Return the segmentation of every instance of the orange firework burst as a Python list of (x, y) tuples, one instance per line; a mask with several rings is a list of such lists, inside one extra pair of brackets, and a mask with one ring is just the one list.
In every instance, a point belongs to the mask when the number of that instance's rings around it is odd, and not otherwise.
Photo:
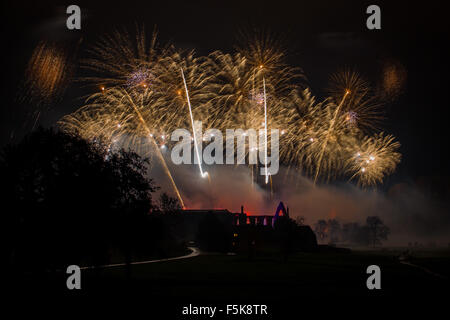
[(384, 100), (389, 101), (394, 101), (400, 95), (401, 95), (405, 87), (407, 76), (407, 72), (405, 67), (399, 62), (393, 60), (389, 60), (384, 63), (382, 70), (382, 75), (380, 87), (380, 94)]
[(42, 41), (38, 45), (33, 52), (31, 59), (29, 61), (26, 73), (26, 89), (22, 98), (28, 98), (34, 103), (46, 105), (61, 95), (65, 87), (67, 79), (68, 63), (68, 57), (65, 51), (54, 44)]

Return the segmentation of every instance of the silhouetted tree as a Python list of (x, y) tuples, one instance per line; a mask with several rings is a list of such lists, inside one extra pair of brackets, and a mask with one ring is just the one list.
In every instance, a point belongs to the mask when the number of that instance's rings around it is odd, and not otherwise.
[(387, 236), (389, 235), (390, 231), (390, 230), (383, 222), (378, 216), (370, 216), (368, 217), (367, 217), (366, 221), (370, 243), (374, 246), (377, 244), (381, 244), (381, 240), (387, 240)]
[(328, 226), (329, 242), (334, 244), (334, 243), (338, 242), (341, 235), (341, 227), (339, 221), (338, 221), (335, 219), (329, 219), (327, 223)]
[(99, 264), (108, 260), (108, 253), (112, 246), (122, 246), (131, 252), (131, 248), (145, 237), (144, 228), (148, 213), (152, 207), (151, 193), (155, 190), (152, 180), (146, 178), (147, 163), (136, 154), (122, 151), (117, 153), (104, 153), (106, 149), (82, 139), (49, 129), (40, 129), (26, 137), (17, 145), (5, 147), (0, 154), (1, 190), (4, 199), (2, 205), (6, 210), (2, 216), (9, 240), (7, 244), (10, 265), (16, 267), (27, 267), (34, 270), (41, 268), (52, 269), (71, 264)]
[(314, 227), (315, 227), (314, 230), (317, 235), (321, 241), (325, 241), (324, 240), (328, 235), (328, 225), (326, 221), (324, 220), (318, 220)]
[(182, 208), (178, 200), (178, 199), (169, 196), (165, 193), (160, 194), (159, 204), (159, 208), (162, 213), (166, 214), (170, 214), (179, 213)]

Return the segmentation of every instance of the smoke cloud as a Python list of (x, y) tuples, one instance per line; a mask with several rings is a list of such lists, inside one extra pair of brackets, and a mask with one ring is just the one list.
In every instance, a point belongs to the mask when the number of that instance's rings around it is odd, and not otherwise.
[[(211, 166), (204, 168), (209, 174), (209, 178), (202, 178), (196, 165), (170, 165), (170, 169), (187, 208), (194, 209), (205, 209), (220, 208), (239, 213), (242, 204), (247, 215), (274, 214), (280, 200), (289, 208), (291, 217), (303, 216), (306, 224), (313, 225), (320, 219), (338, 219), (340, 223), (357, 222), (364, 224), (367, 217), (376, 215), (380, 217), (391, 230), (387, 245), (406, 245), (410, 242), (428, 243), (432, 241), (446, 246), (450, 241), (450, 215), (447, 204), (427, 196), (416, 186), (405, 184), (394, 185), (386, 192), (374, 190), (362, 190), (350, 183), (319, 185), (314, 186), (311, 180), (292, 170), (281, 168), (279, 173), (273, 177), (272, 193), (270, 184), (265, 185), (263, 176), (257, 176), (258, 183), (253, 182), (251, 169), (244, 165), (237, 166), (229, 165)], [(167, 178), (156, 164), (151, 171), (151, 176), (161, 188), (161, 192), (166, 192), (174, 196)], [(253, 175), (258, 172), (254, 168)]]

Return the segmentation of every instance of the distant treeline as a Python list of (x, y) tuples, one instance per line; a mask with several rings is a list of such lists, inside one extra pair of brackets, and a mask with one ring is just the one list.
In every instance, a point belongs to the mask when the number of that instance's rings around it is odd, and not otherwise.
[(387, 240), (390, 230), (378, 216), (370, 216), (366, 218), (366, 223), (362, 225), (356, 222), (341, 224), (338, 220), (334, 219), (325, 220), (323, 219), (317, 221), (313, 227), (319, 242), (332, 244), (339, 243), (346, 243), (371, 246), (381, 245), (383, 240)]

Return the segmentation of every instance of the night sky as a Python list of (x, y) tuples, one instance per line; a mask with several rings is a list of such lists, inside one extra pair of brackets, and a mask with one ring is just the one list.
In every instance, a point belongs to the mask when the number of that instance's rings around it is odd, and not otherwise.
[[(3, 74), (1, 120), (1, 144), (18, 141), (26, 131), (24, 123), (27, 117), (29, 106), (19, 105), (16, 100), (27, 62), (35, 45), (43, 39), (74, 44), (81, 40), (78, 57), (82, 56), (85, 49), (100, 36), (122, 26), (133, 28), (135, 23), (144, 23), (149, 32), (156, 25), (159, 32), (159, 41), (163, 43), (170, 41), (178, 48), (193, 49), (201, 56), (215, 50), (232, 51), (239, 30), (248, 30), (252, 27), (264, 28), (283, 36), (289, 55), (289, 62), (303, 69), (314, 94), (320, 96), (325, 88), (330, 74), (344, 67), (353, 67), (374, 82), (378, 79), (383, 62), (395, 60), (407, 69), (407, 82), (404, 93), (387, 109), (387, 120), (384, 126), (386, 132), (394, 134), (401, 143), (402, 162), (394, 175), (389, 178), (386, 183), (428, 181), (441, 188), (444, 195), (449, 189), (448, 146), (449, 110), (448, 96), (449, 54), (448, 48), (449, 30), (446, 12), (439, 2), (427, 1), (419, 4), (409, 1), (369, 1), (314, 1), (204, 1), (143, 1), (139, 3), (109, 1), (102, 3), (60, 2), (50, 3), (41, 1), (26, 3), (15, 1), (5, 1), (2, 5), (2, 28)], [(66, 91), (62, 101), (44, 114), (39, 123), (44, 126), (52, 125), (62, 116), (77, 109), (82, 103), (80, 97), (86, 93), (79, 83), (72, 83)], [(65, 26), (66, 17), (65, 8), (71, 4), (80, 5), (83, 17), (81, 31), (68, 31)], [(366, 25), (366, 7), (371, 4), (379, 4), (382, 14), (382, 30), (367, 30)]]

